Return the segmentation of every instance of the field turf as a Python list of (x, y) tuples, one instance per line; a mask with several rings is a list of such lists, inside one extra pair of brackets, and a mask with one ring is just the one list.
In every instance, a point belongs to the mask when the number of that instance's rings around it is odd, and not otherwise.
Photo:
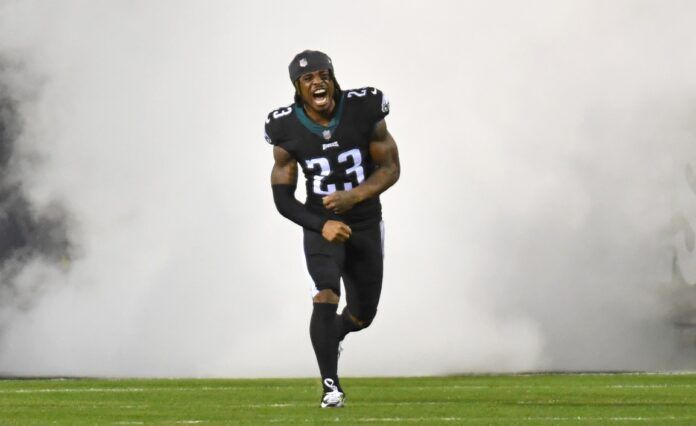
[(253, 380), (201, 379), (146, 379), (106, 380), (100, 379), (0, 380), (0, 424), (66, 424), (109, 424), (113, 425), (162, 424), (312, 424), (335, 422), (346, 424), (415, 423), (428, 424), (696, 424), (696, 375), (620, 374), (536, 374), (409, 378), (346, 378), (341, 381), (349, 399), (345, 409), (318, 409), (320, 394), (319, 381), (314, 379), (257, 379)]

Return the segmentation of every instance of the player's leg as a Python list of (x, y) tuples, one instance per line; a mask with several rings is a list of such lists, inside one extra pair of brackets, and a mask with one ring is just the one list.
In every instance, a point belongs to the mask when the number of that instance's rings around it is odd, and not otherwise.
[(384, 227), (382, 222), (367, 229), (354, 231), (350, 238), (346, 243), (346, 250), (343, 274), (344, 285), (346, 290), (346, 306), (337, 319), (337, 327), (338, 337), (341, 341), (348, 333), (366, 328), (371, 324), (376, 314), (382, 288), (383, 268)]
[[(336, 392), (341, 393), (342, 399), (342, 391), (337, 374), (338, 348), (338, 336), (335, 324), (335, 319), (340, 293), (340, 275), (344, 260), (344, 249), (343, 244), (332, 244), (327, 241), (317, 232), (304, 230), (304, 245), (307, 268), (314, 283), (313, 296), (313, 310), (310, 322), (310, 335), (322, 378), (322, 383), (324, 387), (324, 400), (327, 394), (336, 396)], [(323, 399), (322, 406), (326, 406)]]

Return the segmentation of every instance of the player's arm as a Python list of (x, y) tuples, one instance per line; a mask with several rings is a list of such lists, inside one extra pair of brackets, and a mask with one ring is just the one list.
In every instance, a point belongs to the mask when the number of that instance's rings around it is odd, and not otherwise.
[(337, 213), (342, 213), (349, 210), (356, 204), (369, 198), (376, 197), (398, 181), (400, 174), (400, 165), (397, 145), (388, 130), (384, 119), (377, 123), (373, 132), (369, 146), (370, 154), (375, 165), (375, 169), (371, 175), (359, 185), (349, 191), (338, 191), (323, 198), (325, 207)]
[(317, 232), (321, 232), (325, 239), (332, 242), (342, 242), (350, 237), (351, 231), (349, 227), (342, 222), (329, 220), (309, 210), (294, 197), (297, 183), (297, 163), (294, 157), (284, 149), (278, 146), (273, 147), (274, 164), (271, 174), (271, 180), (274, 202), (280, 214), (299, 225)]

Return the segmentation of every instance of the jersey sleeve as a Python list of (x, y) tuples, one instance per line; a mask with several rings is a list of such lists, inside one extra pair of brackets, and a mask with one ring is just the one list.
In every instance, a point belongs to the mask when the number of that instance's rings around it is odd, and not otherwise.
[(387, 96), (380, 90), (376, 88), (368, 87), (365, 90), (364, 105), (366, 117), (374, 125), (388, 115), (390, 110), (390, 105)]
[(265, 121), (264, 131), (264, 135), (266, 142), (272, 145), (278, 145), (278, 127), (274, 121), (272, 116), (273, 112), (270, 112), (267, 117)]
[(266, 142), (272, 145), (279, 145), (284, 142), (283, 119), (291, 114), (292, 114), (292, 105), (287, 107), (281, 108), (271, 111), (267, 116), (265, 121), (264, 134)]
[(372, 101), (373, 105), (369, 109), (373, 111), (375, 123), (381, 120), (389, 114), (389, 98), (380, 90), (371, 88), (371, 92), (374, 93)]

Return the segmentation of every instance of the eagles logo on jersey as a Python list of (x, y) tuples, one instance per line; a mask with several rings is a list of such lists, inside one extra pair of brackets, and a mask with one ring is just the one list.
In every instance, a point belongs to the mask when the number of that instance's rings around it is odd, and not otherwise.
[(325, 209), (322, 202), (323, 197), (336, 191), (349, 190), (363, 182), (374, 171), (374, 165), (369, 152), (369, 144), (375, 125), (389, 113), (389, 102), (382, 92), (372, 87), (343, 91), (334, 115), (328, 126), (319, 125), (309, 118), (301, 105), (295, 104), (272, 111), (267, 117), (265, 127), (265, 138), (268, 143), (281, 147), (293, 156), (301, 166), (306, 179), (307, 200), (306, 204), (310, 209), (328, 217), (344, 221), (353, 227), (363, 225), (368, 226), (381, 219), (381, 205), (378, 197), (368, 199), (356, 205), (349, 211), (342, 215), (337, 215)]

